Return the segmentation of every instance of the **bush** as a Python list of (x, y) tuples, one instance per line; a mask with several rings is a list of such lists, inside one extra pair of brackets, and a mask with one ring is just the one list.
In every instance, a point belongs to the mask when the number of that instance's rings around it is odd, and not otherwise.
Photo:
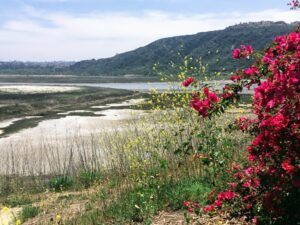
[(54, 178), (49, 181), (49, 185), (50, 189), (51, 189), (58, 192), (61, 191), (67, 190), (69, 188), (73, 185), (73, 180), (70, 176), (66, 176), (66, 175), (64, 176), (58, 176)]
[(39, 208), (37, 207), (33, 207), (35, 206), (27, 205), (29, 206), (25, 206), (22, 211), (20, 216), (20, 220), (23, 222), (27, 221), (28, 219), (33, 218), (38, 215), (39, 211)]
[[(223, 112), (225, 108), (237, 99), (239, 93), (245, 87), (249, 88), (254, 84), (259, 85), (254, 90), (253, 107), (256, 118), (252, 119), (242, 118), (238, 119), (238, 126), (244, 131), (249, 131), (256, 136), (247, 148), (248, 154), (248, 167), (243, 167), (235, 165), (233, 169), (233, 180), (227, 190), (218, 194), (212, 204), (202, 209), (209, 212), (222, 208), (230, 212), (234, 215), (245, 216), (256, 224), (277, 225), (295, 225), (300, 224), (300, 140), (300, 42), (300, 32), (294, 32), (288, 35), (276, 37), (271, 46), (264, 52), (263, 56), (259, 56), (258, 62), (249, 68), (239, 71), (231, 78), (234, 84), (225, 86), (221, 99), (207, 88), (203, 89), (203, 94), (194, 94), (191, 105), (201, 116), (211, 118)], [(252, 54), (252, 48), (243, 46), (239, 49), (234, 49), (233, 58), (246, 58)], [(267, 78), (263, 82), (261, 78)], [(189, 84), (195, 84), (194, 80)]]
[(100, 172), (88, 171), (82, 171), (79, 176), (80, 182), (85, 188), (89, 188), (91, 186), (96, 182), (100, 181), (102, 176), (101, 176)]

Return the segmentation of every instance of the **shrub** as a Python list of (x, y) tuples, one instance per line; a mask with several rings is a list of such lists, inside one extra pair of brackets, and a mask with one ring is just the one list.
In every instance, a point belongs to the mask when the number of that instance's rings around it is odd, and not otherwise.
[[(246, 168), (234, 166), (233, 171), (234, 181), (229, 185), (228, 189), (218, 194), (212, 204), (202, 208), (207, 213), (224, 207), (234, 215), (245, 216), (256, 224), (293, 225), (300, 224), (300, 209), (299, 205), (300, 199), (300, 131), (300, 33), (293, 32), (288, 35), (276, 37), (271, 45), (252, 67), (238, 71), (231, 78), (234, 83), (225, 87), (221, 99), (207, 88), (203, 88), (203, 94), (195, 93), (190, 105), (203, 117), (211, 118), (223, 112), (225, 108), (237, 99), (239, 93), (244, 87), (249, 88), (254, 84), (259, 85), (254, 90), (253, 108), (256, 118), (251, 120), (243, 118), (239, 120), (239, 126), (244, 131), (249, 130), (256, 136), (248, 148), (248, 164)], [(248, 58), (252, 51), (248, 51), (249, 47), (244, 47), (234, 50), (233, 58)], [(261, 78), (267, 78), (263, 82)]]
[(82, 171), (79, 176), (81, 184), (86, 188), (90, 187), (91, 186), (96, 182), (100, 181), (102, 176), (101, 176), (100, 172), (90, 171)]
[(20, 220), (23, 222), (27, 221), (28, 219), (33, 218), (38, 215), (39, 211), (39, 208), (37, 207), (33, 207), (35, 206), (27, 205), (29, 206), (25, 206), (22, 211), (20, 216)]
[(51, 189), (58, 192), (61, 191), (67, 190), (69, 188), (73, 185), (73, 179), (69, 176), (65, 175), (63, 176), (58, 176), (54, 178), (53, 178), (49, 181), (49, 185), (50, 189)]

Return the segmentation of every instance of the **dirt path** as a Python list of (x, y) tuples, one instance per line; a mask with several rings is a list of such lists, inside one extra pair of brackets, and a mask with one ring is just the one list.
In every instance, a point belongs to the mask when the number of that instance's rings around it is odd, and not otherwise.
[[(192, 225), (252, 225), (250, 224), (245, 222), (241, 220), (231, 219), (226, 219), (219, 216), (211, 217), (207, 216), (203, 216), (199, 217), (194, 215), (195, 216), (190, 216), (191, 219), (189, 224)], [(179, 212), (162, 212), (157, 215), (152, 221), (152, 225), (187, 225), (187, 224), (186, 220), (182, 211), (177, 211)]]

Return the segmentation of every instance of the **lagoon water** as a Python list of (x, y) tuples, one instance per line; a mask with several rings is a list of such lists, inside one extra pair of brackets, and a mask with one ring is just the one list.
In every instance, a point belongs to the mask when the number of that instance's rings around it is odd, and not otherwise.
[[(95, 153), (99, 159), (105, 156), (98, 156), (104, 153), (105, 149), (103, 145), (105, 139), (118, 133), (128, 131), (132, 122), (144, 116), (145, 112), (141, 110), (121, 109), (105, 109), (98, 112), (94, 112), (95, 116), (67, 116), (57, 119), (48, 119), (41, 122), (35, 127), (21, 130), (19, 132), (11, 134), (5, 137), (0, 138), (0, 150), (1, 154), (0, 161), (0, 174), (47, 174), (53, 172), (62, 173), (64, 166), (71, 156), (75, 162), (84, 156), (87, 161), (92, 161)], [(6, 125), (11, 125), (3, 122), (2, 127)], [(12, 123), (15, 121), (8, 121)]]
[[(132, 82), (130, 83), (66, 83), (17, 83), (19, 84), (13, 83), (0, 83), (0, 87), (3, 86), (14, 86), (18, 85), (27, 86), (62, 86), (73, 86), (100, 87), (108, 88), (123, 89), (137, 91), (139, 91), (148, 92), (152, 90), (163, 91), (173, 90), (178, 91), (182, 90), (182, 87), (180, 83), (176, 82)], [(204, 82), (202, 83), (212, 87), (212, 89), (218, 90), (222, 90), (225, 84), (231, 83), (231, 81), (229, 80), (220, 80), (216, 81), (210, 81)], [(244, 90), (243, 93), (251, 93), (253, 92), (253, 88), (249, 90)]]
[[(114, 109), (109, 107), (120, 106), (124, 106), (139, 103), (134, 101), (126, 101), (118, 104), (104, 105), (100, 106), (96, 105), (86, 109), (87, 112), (93, 108), (95, 116), (74, 116), (68, 115), (72, 112), (68, 111), (61, 113), (64, 117), (57, 119), (50, 119), (40, 122), (36, 127), (24, 129), (16, 133), (0, 138), (0, 151), (2, 156), (0, 159), (0, 173), (46, 173), (50, 169), (49, 160), (53, 161), (57, 158), (60, 158), (60, 166), (64, 165), (64, 160), (75, 150), (80, 153), (83, 143), (91, 149), (95, 146), (100, 148), (98, 152), (102, 151), (101, 144), (97, 144), (100, 137), (103, 138), (110, 133), (116, 132), (128, 127), (128, 122), (138, 119), (144, 112), (139, 110), (121, 109)], [(182, 89), (179, 83), (154, 82), (156, 83), (122, 83), (68, 84), (44, 84), (31, 83), (33, 84), (0, 83), (0, 86), (15, 86), (22, 85), (39, 87), (44, 86), (76, 86), (103, 87), (107, 88), (126, 89), (130, 90), (148, 92), (152, 89), (160, 91), (174, 90), (179, 91)], [(221, 90), (224, 85), (231, 81), (210, 81), (206, 83), (214, 88), (213, 89)], [(1, 128), (9, 126), (21, 118), (16, 118), (10, 121), (0, 121), (0, 135), (1, 133)], [(19, 164), (15, 165), (13, 161), (17, 156)], [(28, 162), (34, 163), (29, 167)], [(254, 90), (247, 90), (248, 94)], [(37, 171), (31, 171), (34, 167)], [(60, 167), (55, 170), (61, 171)], [(11, 167), (7, 165), (13, 165), (16, 167)]]
[(66, 83), (14, 83), (0, 83), (0, 87), (3, 86), (72, 86), (79, 87), (77, 86), (84, 87), (82, 86), (91, 87), (99, 87), (108, 88), (123, 89), (137, 91), (149, 91), (153, 89), (158, 90), (166, 90), (171, 89), (180, 90), (180, 85), (177, 83), (157, 82), (150, 82), (152, 83), (144, 82), (134, 82), (130, 83)]

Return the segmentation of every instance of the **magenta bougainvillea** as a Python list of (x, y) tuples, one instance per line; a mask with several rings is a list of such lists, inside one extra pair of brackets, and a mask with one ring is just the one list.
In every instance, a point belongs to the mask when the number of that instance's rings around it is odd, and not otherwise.
[(292, 0), (288, 5), (292, 6), (291, 7), (291, 9), (295, 9), (300, 8), (300, 5), (299, 0)]
[[(293, 32), (288, 35), (276, 37), (270, 47), (265, 50), (263, 54), (254, 65), (249, 68), (237, 71), (230, 79), (234, 82), (225, 86), (221, 97), (207, 88), (203, 88), (203, 93), (194, 94), (190, 104), (202, 117), (211, 117), (223, 111), (237, 96), (245, 88), (250, 88), (253, 84), (258, 85), (254, 90), (253, 105), (254, 119), (239, 118), (238, 125), (245, 133), (250, 127), (255, 136), (251, 144), (247, 147), (248, 155), (248, 165), (243, 168), (234, 164), (233, 169), (233, 179), (226, 190), (218, 194), (211, 204), (201, 208), (205, 212), (212, 212), (218, 210), (225, 210), (239, 216), (245, 216), (255, 224), (300, 225), (300, 32)], [(240, 46), (242, 47), (233, 51), (233, 59), (248, 58), (253, 52), (251, 46)], [(195, 82), (195, 79), (189, 78), (184, 83), (189, 85)], [(292, 1), (292, 7), (299, 7), (298, 1)]]

